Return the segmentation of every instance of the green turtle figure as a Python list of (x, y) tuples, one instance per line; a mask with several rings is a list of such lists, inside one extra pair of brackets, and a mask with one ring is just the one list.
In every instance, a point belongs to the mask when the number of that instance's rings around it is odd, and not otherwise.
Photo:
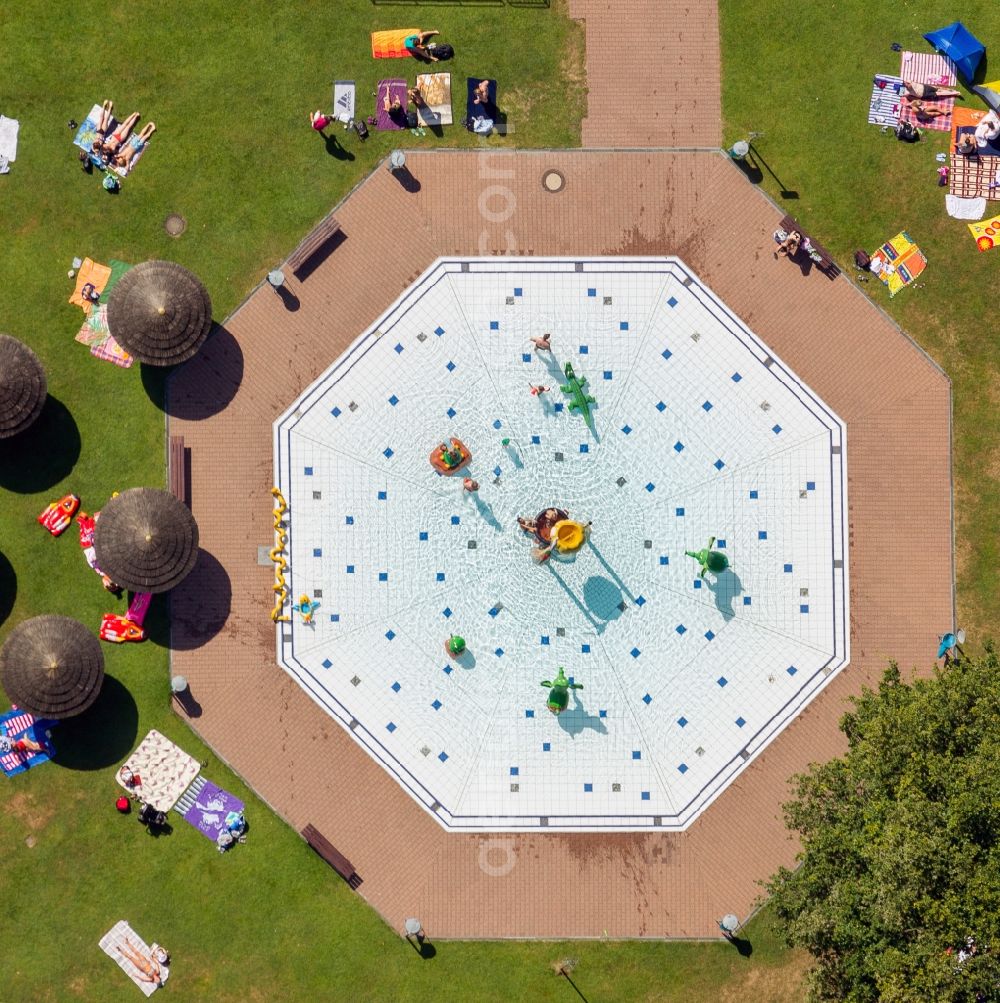
[(686, 556), (694, 558), (701, 566), (700, 578), (704, 578), (708, 570), (717, 575), (725, 571), (730, 566), (727, 557), (720, 552), (711, 549), (716, 539), (713, 535), (709, 540), (707, 548), (697, 552), (685, 551)]
[(574, 372), (571, 363), (567, 362), (564, 368), (565, 375), (568, 381), (566, 385), (561, 385), (560, 390), (571, 398), (567, 406), (569, 411), (578, 410), (589, 428), (594, 432), (593, 420), (589, 405), (596, 402), (594, 397), (584, 391), (587, 381), (586, 377), (577, 377)]
[(541, 685), (550, 690), (547, 702), (547, 709), (557, 715), (567, 710), (569, 690), (583, 689), (583, 684), (571, 683), (565, 674), (563, 667), (559, 667), (558, 675), (554, 681), (543, 681)]

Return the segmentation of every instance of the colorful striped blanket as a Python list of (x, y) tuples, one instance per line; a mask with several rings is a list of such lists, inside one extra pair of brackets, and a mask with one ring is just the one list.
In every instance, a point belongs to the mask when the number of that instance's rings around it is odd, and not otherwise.
[[(945, 87), (955, 87), (957, 80), (954, 63), (951, 59), (939, 53), (920, 53), (902, 51), (900, 75), (902, 80)], [(955, 101), (954, 97), (937, 100), (924, 100), (923, 105), (930, 110), (944, 113), (933, 118), (918, 118), (913, 110), (911, 102), (906, 100), (901, 101), (899, 119), (903, 122), (908, 122), (921, 128), (936, 131), (950, 131)]]
[(883, 126), (889, 126), (894, 128), (898, 125), (901, 100), (902, 78), (884, 74), (878, 74), (874, 76), (868, 116), (868, 123)]

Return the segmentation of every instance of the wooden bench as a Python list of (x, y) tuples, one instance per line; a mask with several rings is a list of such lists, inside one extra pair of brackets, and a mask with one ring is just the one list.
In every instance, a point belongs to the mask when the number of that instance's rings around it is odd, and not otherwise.
[[(841, 273), (832, 256), (812, 235), (807, 233), (794, 217), (787, 215), (781, 221), (779, 225), (787, 234), (797, 230), (804, 240), (808, 237), (811, 249), (818, 255), (819, 260), (815, 262), (817, 268), (832, 279)], [(803, 255), (809, 256), (809, 252), (801, 247), (795, 258), (801, 261)]]
[(355, 891), (363, 881), (349, 860), (339, 851), (311, 824), (307, 824), (300, 833), (310, 847), (336, 871), (347, 883)]
[(330, 215), (311, 231), (290, 256), (287, 263), (293, 274), (298, 272), (313, 255), (316, 251), (335, 235), (342, 232), (342, 228), (335, 216)]
[(171, 435), (169, 441), (168, 466), (168, 491), (185, 504), (189, 504), (188, 488), (187, 453), (185, 448), (183, 436)]

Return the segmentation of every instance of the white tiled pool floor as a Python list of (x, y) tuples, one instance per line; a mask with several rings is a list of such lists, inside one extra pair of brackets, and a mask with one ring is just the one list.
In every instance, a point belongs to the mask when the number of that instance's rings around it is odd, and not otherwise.
[[(846, 446), (842, 422), (676, 259), (439, 259), (275, 424), (275, 479), (288, 501), (290, 595), (310, 594), (320, 602), (314, 625), (278, 624), (278, 661), (444, 825), (470, 830), (684, 828), (847, 661)], [(515, 522), (555, 504), (592, 527), (591, 541), (571, 559), (532, 564), (531, 543)], [(469, 445), (478, 494), (463, 493), (461, 479), (438, 476), (427, 459), (434, 446), (453, 434)], [(589, 380), (595, 431), (566, 407), (561, 368), (566, 361)], [(558, 718), (547, 711), (543, 681), (560, 668), (583, 686)], [(683, 552), (702, 549), (713, 535), (731, 570), (699, 581), (697, 563)], [(468, 641), (468, 654), (453, 661), (443, 648), (452, 632)], [(552, 331), (552, 354), (534, 352), (528, 337)], [(529, 384), (549, 385), (549, 393), (532, 397)]]

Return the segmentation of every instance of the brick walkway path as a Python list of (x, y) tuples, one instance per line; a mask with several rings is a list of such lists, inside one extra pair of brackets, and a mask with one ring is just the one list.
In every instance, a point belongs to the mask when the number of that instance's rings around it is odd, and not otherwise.
[[(843, 277), (833, 281), (772, 257), (772, 231), (781, 215), (722, 153), (408, 153), (419, 191), (408, 191), (380, 168), (337, 211), (347, 238), (303, 283), (290, 282), (299, 307), (291, 311), (267, 286), (257, 291), (171, 383), (170, 433), (183, 434), (192, 451), (192, 502), (206, 556), (174, 596), (173, 672), (186, 675), (202, 713), (190, 723), (297, 830), (310, 821), (353, 861), (364, 881), (359, 891), (395, 926), (417, 914), (432, 937), (712, 936), (723, 912), (748, 913), (760, 891), (756, 883), (795, 854), (779, 817), (790, 774), (843, 749), (837, 723), (849, 695), (877, 679), (889, 657), (906, 667), (927, 665), (953, 615), (949, 384), (944, 375)], [(447, 834), (275, 665), (269, 569), (256, 566), (257, 546), (271, 544), (272, 421), (437, 255), (506, 253), (543, 255), (677, 254), (848, 423), (852, 662), (685, 834), (475, 835)], [(539, 179), (550, 166), (566, 175), (562, 193), (544, 193)]]

